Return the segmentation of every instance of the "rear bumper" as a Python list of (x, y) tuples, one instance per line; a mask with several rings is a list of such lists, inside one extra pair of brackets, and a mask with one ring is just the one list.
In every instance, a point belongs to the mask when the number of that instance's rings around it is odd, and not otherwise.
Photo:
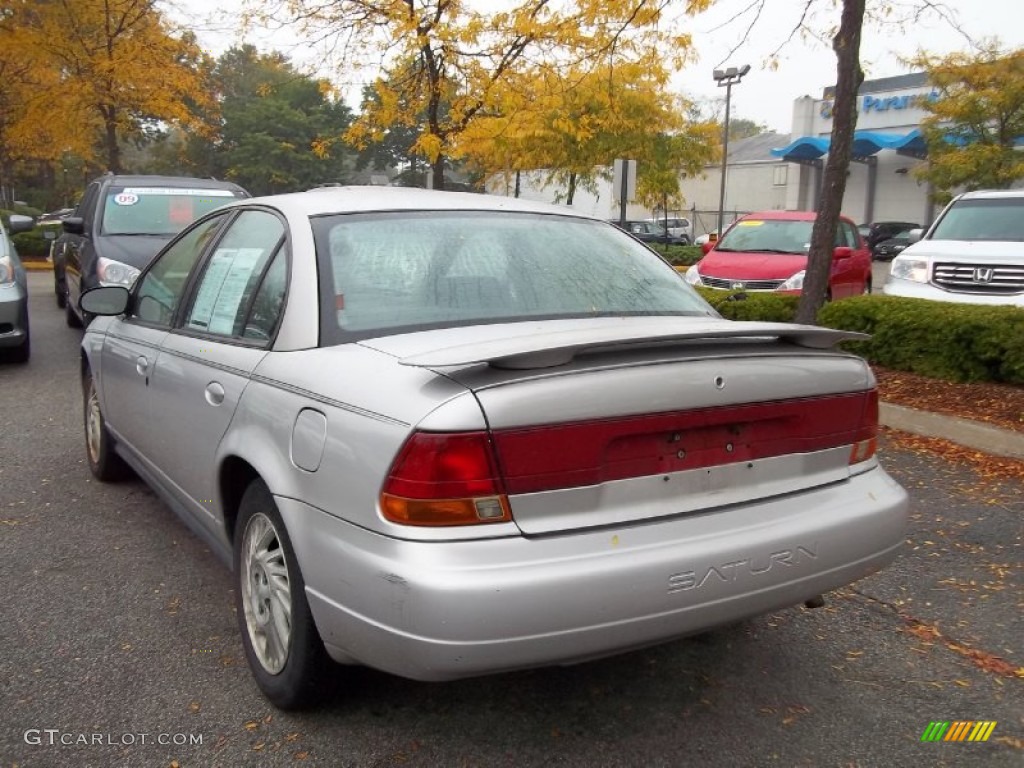
[(17, 283), (0, 286), (0, 348), (17, 347), (23, 343), (27, 332), (27, 295), (23, 288)]
[(879, 467), (840, 483), (772, 500), (672, 519), (571, 534), (453, 542), (401, 541), (375, 534), (291, 499), (277, 498), (301, 565), (314, 618), (331, 655), (419, 680), (444, 680), (522, 668), (581, 661), (696, 633), (714, 626), (788, 606), (849, 583), (883, 567), (894, 558), (903, 542), (907, 503), (906, 492)]

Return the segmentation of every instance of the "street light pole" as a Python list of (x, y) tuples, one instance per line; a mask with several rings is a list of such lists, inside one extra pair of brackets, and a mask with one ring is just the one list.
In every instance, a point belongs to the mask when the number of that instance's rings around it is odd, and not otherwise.
[(738, 84), (751, 69), (750, 65), (745, 65), (739, 68), (731, 67), (724, 70), (716, 69), (712, 74), (719, 87), (726, 87), (725, 114), (723, 136), (723, 148), (719, 205), (717, 228), (718, 237), (722, 236), (724, 228), (724, 213), (729, 131), (731, 88), (733, 84)]

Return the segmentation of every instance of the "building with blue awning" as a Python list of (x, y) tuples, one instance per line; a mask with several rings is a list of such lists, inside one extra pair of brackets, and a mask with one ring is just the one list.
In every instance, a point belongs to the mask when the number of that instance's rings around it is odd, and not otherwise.
[[(927, 149), (919, 125), (928, 114), (923, 105), (939, 96), (923, 72), (864, 81), (857, 96), (858, 120), (842, 212), (856, 222), (896, 221), (930, 223), (937, 213), (927, 181), (919, 181), (914, 171), (927, 161)], [(743, 213), (758, 210), (815, 210), (819, 199), (824, 166), (830, 146), (833, 117), (834, 88), (825, 88), (820, 98), (805, 95), (794, 100), (790, 134), (769, 133), (729, 142), (724, 210), (727, 224)], [(686, 202), (681, 213), (692, 217), (694, 236), (714, 228), (721, 182), (721, 164), (707, 165), (702, 176), (681, 178), (681, 189)], [(605, 217), (618, 215), (612, 206), (613, 195), (610, 187), (602, 183), (598, 195), (580, 194), (574, 206)], [(548, 189), (535, 191), (532, 187), (523, 195), (551, 200), (556, 193)], [(631, 204), (630, 217), (642, 217), (646, 212), (634, 212)], [(499, 194), (511, 194), (511, 189), (493, 190)]]
[[(919, 127), (921, 120), (928, 114), (924, 107), (928, 101), (939, 97), (923, 72), (906, 75), (865, 81), (859, 90), (857, 101), (858, 117), (853, 146), (852, 160), (843, 209), (851, 217), (864, 222), (890, 219), (929, 222), (935, 214), (928, 183), (918, 181), (913, 171), (917, 165), (926, 161), (927, 149)], [(815, 208), (819, 197), (824, 163), (829, 149), (833, 114), (834, 88), (827, 88), (820, 99), (805, 97), (795, 100), (793, 116), (793, 138), (788, 144), (770, 150), (773, 156), (799, 167), (792, 192), (798, 208)]]

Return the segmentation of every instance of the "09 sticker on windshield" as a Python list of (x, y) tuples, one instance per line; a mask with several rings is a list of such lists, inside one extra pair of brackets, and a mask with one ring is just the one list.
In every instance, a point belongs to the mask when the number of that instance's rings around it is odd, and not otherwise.
[(113, 196), (114, 203), (121, 206), (129, 206), (134, 205), (139, 202), (139, 198), (136, 194), (126, 191)]

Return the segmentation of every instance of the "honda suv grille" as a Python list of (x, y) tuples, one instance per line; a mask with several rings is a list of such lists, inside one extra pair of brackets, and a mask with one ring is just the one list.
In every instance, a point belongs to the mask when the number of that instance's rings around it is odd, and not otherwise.
[(1024, 293), (1024, 266), (1014, 265), (986, 265), (943, 263), (935, 263), (932, 281), (936, 286), (952, 292), (963, 293), (997, 295), (1010, 295)]

